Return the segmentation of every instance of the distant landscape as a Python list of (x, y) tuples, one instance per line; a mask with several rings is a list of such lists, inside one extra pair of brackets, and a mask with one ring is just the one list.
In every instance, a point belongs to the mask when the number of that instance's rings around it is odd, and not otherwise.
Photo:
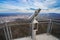
[[(12, 14), (14, 15), (10, 14), (5, 14), (7, 15), (1, 14), (0, 17), (3, 18), (5, 18), (6, 16), (7, 21), (9, 17), (10, 18), (12, 21), (13, 17), (15, 21), (9, 22), (7, 23), (9, 28), (10, 27), (11, 27), (13, 40), (15, 38), (19, 38), (24, 37), (31, 36), (31, 28), (29, 22), (26, 22), (30, 20), (28, 19), (29, 20), (24, 20), (28, 18), (25, 17), (30, 17), (32, 14), (31, 12), (30, 14), (26, 13), (25, 14), (23, 13), (19, 14), (19, 12), (17, 15), (15, 14), (16, 15)], [(53, 21), (56, 20), (60, 20), (60, 14), (58, 13), (42, 13), (38, 15), (38, 18), (35, 18), (39, 21), (38, 28), (37, 35), (40, 34), (46, 33), (47, 31), (48, 23), (39, 23), (42, 22), (48, 22), (47, 19), (52, 19), (53, 24), (52, 28), (53, 27), (51, 32), (49, 33), (58, 38), (60, 38), (60, 30), (59, 32), (60, 28), (60, 21)], [(0, 38), (1, 40), (5, 40), (5, 38), (3, 34), (4, 34), (3, 29), (0, 29), (1, 34), (0, 32)], [(4, 24), (0, 24), (0, 27), (4, 26)], [(24, 18), (21, 17), (25, 16), (24, 17)], [(1, 17), (1, 15), (2, 15), (2, 16)], [(21, 16), (18, 16), (19, 15)], [(29, 16), (27, 16), (27, 15), (28, 15)], [(16, 17), (18, 18), (15, 18)], [(19, 19), (19, 17), (20, 17), (20, 18)], [(20, 19), (21, 18), (23, 19)], [(1, 19), (0, 18), (0, 20), (1, 20)], [(3, 19), (3, 20), (4, 20), (5, 19)], [(23, 24), (24, 23), (26, 24)], [(27, 25), (27, 23), (28, 23), (28, 24)], [(12, 25), (13, 24), (15, 25)], [(18, 24), (18, 25), (17, 26), (17, 24)], [(11, 19), (11, 18), (12, 18), (12, 19)]]
[[(39, 19), (40, 17), (45, 18), (56, 19), (60, 19), (59, 16), (60, 18), (60, 13), (39, 13), (38, 17), (39, 15)], [(16, 16), (16, 17), (20, 15), (21, 16), (28, 16), (29, 17), (33, 14), (35, 13), (0, 13), (0, 17), (5, 17), (12, 16)]]

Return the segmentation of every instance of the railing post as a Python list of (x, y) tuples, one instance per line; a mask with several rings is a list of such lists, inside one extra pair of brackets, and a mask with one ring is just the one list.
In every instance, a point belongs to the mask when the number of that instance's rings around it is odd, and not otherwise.
[(11, 40), (10, 35), (9, 28), (7, 24), (8, 23), (5, 23), (7, 34), (8, 40)]
[(49, 34), (51, 32), (52, 28), (52, 20), (50, 18), (47, 29), (47, 34)]

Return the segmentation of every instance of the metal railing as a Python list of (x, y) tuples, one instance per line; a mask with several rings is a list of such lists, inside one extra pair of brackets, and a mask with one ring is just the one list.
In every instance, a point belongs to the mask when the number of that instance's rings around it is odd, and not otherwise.
[[(13, 24), (9, 24), (5, 22), (4, 21), (5, 25), (2, 27), (0, 27), (0, 29), (3, 28), (6, 39), (7, 40), (12, 40), (12, 36), (11, 27), (9, 26), (16, 25), (20, 25), (23, 24), (21, 25), (28, 24), (32, 24), (30, 23), (25, 23), (21, 24), (23, 23), (18, 24), (20, 23)], [(53, 23), (59, 24), (60, 26), (60, 23), (52, 22), (55, 21), (60, 21), (60, 20), (51, 20), (50, 18), (49, 22), (40, 22), (37, 24), (42, 23), (48, 23), (47, 33), (50, 33), (52, 29)], [(0, 23), (0, 24), (4, 24), (2, 23)]]

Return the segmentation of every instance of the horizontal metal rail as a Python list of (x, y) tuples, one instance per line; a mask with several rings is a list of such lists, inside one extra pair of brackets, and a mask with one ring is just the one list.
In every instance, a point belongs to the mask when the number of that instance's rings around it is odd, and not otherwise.
[[(13, 23), (15, 24), (10, 23), (12, 24), (7, 24), (8, 26), (19, 25), (31, 24), (32, 23)], [(37, 24), (42, 23), (50, 23), (48, 22), (40, 22)], [(60, 25), (60, 23), (52, 22), (58, 24)], [(0, 28), (4, 28), (2, 27), (0, 27)]]

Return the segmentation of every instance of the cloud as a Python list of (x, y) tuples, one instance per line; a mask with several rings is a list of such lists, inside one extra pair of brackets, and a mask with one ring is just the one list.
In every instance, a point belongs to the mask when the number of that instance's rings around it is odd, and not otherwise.
[(14, 5), (6, 3), (5, 4), (1, 4), (0, 8), (11, 9), (27, 9), (29, 7), (19, 6)]
[(25, 3), (29, 0), (21, 0)]
[[(11, 1), (4, 1), (3, 4), (7, 4), (6, 6), (10, 8), (9, 5), (11, 6), (11, 8), (15, 7), (14, 8), (17, 8), (18, 5), (18, 9), (19, 7), (24, 7), (24, 8), (27, 7), (28, 8), (29, 7), (29, 8), (32, 6), (32, 7), (35, 7), (35, 8), (41, 8), (41, 9), (49, 9), (49, 8), (52, 8), (53, 6), (55, 6), (56, 3), (57, 2), (56, 0), (33, 0), (33, 1), (32, 0), (16, 0), (14, 1), (14, 0), (11, 0)], [(13, 6), (16, 6), (16, 7)], [(30, 7), (29, 6), (30, 6)]]
[(34, 5), (38, 8), (44, 9), (48, 9), (48, 7), (44, 5), (44, 4), (39, 2), (35, 2)]
[(4, 13), (5, 11), (5, 13), (10, 12), (22, 12), (26, 13), (33, 12), (33, 10), (27, 10), (31, 7), (30, 6), (28, 7), (24, 7), (13, 5), (5, 3), (6, 4), (1, 4), (0, 9), (0, 13)]
[(39, 8), (44, 9), (49, 9), (55, 5), (56, 1), (57, 0), (43, 0), (42, 2), (37, 0), (35, 0), (34, 5)]
[[(0, 3), (0, 12), (7, 11), (9, 12), (10, 11), (10, 12), (20, 11), (21, 12), (22, 11), (23, 12), (24, 11), (24, 12), (28, 12), (29, 11), (31, 12), (33, 11), (32, 9), (38, 9), (38, 8), (41, 8), (43, 10), (43, 9), (46, 9), (47, 11), (46, 12), (48, 12), (48, 10), (49, 10), (50, 13), (50, 10), (51, 10), (51, 13), (54, 10), (54, 13), (55, 11), (58, 10), (57, 12), (59, 11), (60, 8), (59, 7), (55, 7), (57, 5), (57, 2), (58, 2), (57, 0), (11, 0), (9, 1), (9, 0), (6, 1), (3, 1), (2, 3)], [(32, 11), (29, 10), (32, 10)], [(31, 8), (33, 8), (31, 9)], [(8, 10), (10, 10), (8, 11)], [(59, 4), (58, 5), (59, 5)], [(47, 9), (48, 9), (48, 10)], [(50, 10), (49, 10), (50, 9)], [(52, 9), (52, 10), (51, 9)], [(12, 11), (11, 11), (12, 10)], [(42, 11), (43, 12), (43, 11)], [(44, 12), (45, 12), (45, 11)]]
[(59, 13), (60, 15), (60, 9), (56, 9), (58, 8), (54, 9), (53, 9), (41, 10), (41, 13)]

